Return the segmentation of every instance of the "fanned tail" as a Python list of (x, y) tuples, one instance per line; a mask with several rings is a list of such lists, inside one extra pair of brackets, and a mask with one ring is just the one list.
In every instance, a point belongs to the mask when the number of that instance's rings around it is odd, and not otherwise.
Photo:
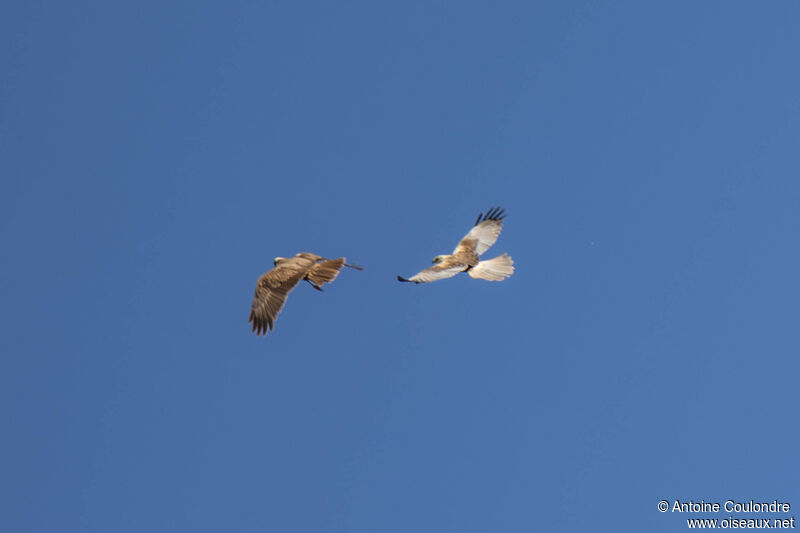
[(477, 265), (468, 270), (468, 274), (473, 278), (494, 281), (501, 281), (510, 276), (514, 273), (513, 260), (508, 254), (504, 254), (489, 260), (480, 261)]

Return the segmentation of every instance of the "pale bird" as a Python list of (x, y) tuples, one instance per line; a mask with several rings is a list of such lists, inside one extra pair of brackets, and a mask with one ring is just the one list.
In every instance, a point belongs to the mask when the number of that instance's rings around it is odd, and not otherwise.
[(512, 257), (505, 253), (492, 259), (480, 261), (479, 257), (495, 243), (502, 229), (505, 209), (497, 207), (489, 210), (484, 217), (482, 212), (478, 217), (473, 228), (459, 243), (451, 255), (439, 255), (432, 259), (435, 265), (422, 271), (407, 279), (398, 275), (397, 280), (404, 282), (425, 283), (452, 277), (461, 272), (466, 272), (473, 278), (495, 281), (501, 281), (513, 274), (514, 270)]
[(252, 324), (252, 331), (258, 335), (267, 334), (268, 330), (272, 330), (274, 323), (284, 304), (288, 294), (301, 280), (307, 281), (311, 286), (320, 291), (325, 283), (331, 283), (338, 275), (341, 268), (345, 266), (359, 270), (364, 268), (346, 263), (345, 258), (327, 259), (311, 253), (301, 252), (290, 258), (275, 257), (274, 262), (274, 268), (261, 276), (258, 280), (250, 313), (249, 320)]

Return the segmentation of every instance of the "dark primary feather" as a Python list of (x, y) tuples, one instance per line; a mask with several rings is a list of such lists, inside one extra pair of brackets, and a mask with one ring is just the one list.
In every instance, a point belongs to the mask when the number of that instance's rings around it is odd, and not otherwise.
[(505, 209), (498, 206), (492, 208), (487, 212), (485, 216), (481, 212), (479, 215), (474, 225), (477, 225), (484, 221), (489, 220), (502, 221), (505, 217)]

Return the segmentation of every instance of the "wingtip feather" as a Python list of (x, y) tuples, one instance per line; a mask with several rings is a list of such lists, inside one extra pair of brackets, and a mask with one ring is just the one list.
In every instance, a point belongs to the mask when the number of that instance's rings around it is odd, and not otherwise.
[(480, 213), (476, 221), (475, 225), (477, 225), (488, 220), (498, 221), (502, 221), (506, 216), (505, 209), (499, 206), (491, 207), (489, 211), (486, 212), (486, 214)]

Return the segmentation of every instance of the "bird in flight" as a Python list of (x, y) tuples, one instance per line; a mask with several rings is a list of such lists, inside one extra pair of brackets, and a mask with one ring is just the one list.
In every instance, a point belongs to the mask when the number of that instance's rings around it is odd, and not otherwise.
[(428, 268), (407, 279), (400, 276), (396, 278), (402, 282), (426, 283), (452, 277), (461, 272), (466, 272), (473, 278), (494, 281), (501, 281), (513, 274), (514, 270), (512, 258), (506, 253), (489, 260), (480, 261), (479, 257), (495, 243), (502, 229), (505, 210), (498, 207), (489, 210), (485, 215), (479, 214), (474, 226), (469, 232), (459, 243), (451, 255), (439, 255), (433, 258), (434, 266)]
[(364, 268), (355, 265), (347, 264), (345, 258), (327, 259), (311, 253), (301, 252), (290, 258), (275, 257), (274, 262), (274, 268), (264, 274), (258, 279), (249, 319), (252, 324), (252, 331), (258, 335), (267, 334), (268, 330), (272, 330), (274, 323), (284, 304), (288, 294), (301, 281), (306, 281), (317, 290), (322, 291), (322, 286), (326, 283), (331, 283), (338, 275), (341, 268), (345, 266), (359, 270)]

